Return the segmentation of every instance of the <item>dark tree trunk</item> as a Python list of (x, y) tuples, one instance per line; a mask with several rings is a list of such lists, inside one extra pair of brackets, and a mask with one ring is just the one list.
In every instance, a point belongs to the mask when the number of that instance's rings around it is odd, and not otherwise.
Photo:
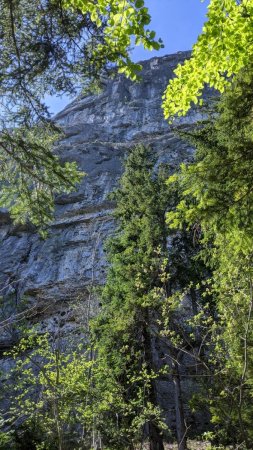
[(149, 450), (164, 450), (163, 439), (158, 429), (154, 424), (150, 423), (149, 428)]
[[(145, 316), (145, 323), (143, 329), (143, 338), (144, 344), (145, 360), (151, 370), (156, 370), (155, 365), (153, 359), (152, 338), (150, 330), (152, 320), (150, 316), (150, 313), (147, 309)], [(161, 431), (160, 431), (158, 426), (155, 423), (151, 422), (148, 425), (149, 450), (164, 450), (163, 440), (163, 436)], [(149, 400), (154, 406), (158, 406), (156, 386), (155, 380), (152, 380), (149, 395)]]
[(177, 363), (176, 363), (173, 368), (173, 373), (174, 395), (175, 399), (176, 421), (177, 440), (178, 444), (178, 450), (187, 450), (187, 444), (186, 431), (187, 431), (185, 423), (181, 389), (180, 376)]

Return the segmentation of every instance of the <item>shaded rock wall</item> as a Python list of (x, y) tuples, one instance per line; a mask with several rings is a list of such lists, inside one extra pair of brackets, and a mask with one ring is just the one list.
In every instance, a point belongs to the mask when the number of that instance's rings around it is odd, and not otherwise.
[[(107, 197), (109, 192), (115, 187), (122, 172), (122, 161), (128, 149), (139, 142), (152, 146), (159, 156), (159, 162), (167, 162), (173, 170), (181, 162), (190, 158), (193, 150), (174, 135), (175, 128), (191, 124), (199, 118), (199, 113), (194, 109), (186, 118), (178, 120), (171, 127), (164, 121), (161, 105), (163, 92), (177, 64), (189, 56), (188, 51), (143, 62), (142, 82), (134, 83), (121, 76), (105, 81), (102, 93), (75, 100), (60, 113), (56, 117), (57, 122), (65, 129), (66, 136), (56, 149), (63, 160), (76, 160), (83, 171), (87, 174), (75, 194), (57, 196), (55, 219), (50, 229), (48, 238), (44, 241), (31, 230), (13, 226), (4, 210), (0, 215), (0, 284), (1, 294), (9, 301), (2, 317), (8, 317), (8, 308), (18, 305), (22, 297), (26, 297), (31, 321), (40, 322), (42, 328), (51, 331), (60, 326), (64, 333), (73, 333), (77, 326), (77, 319), (70, 305), (71, 301), (79, 296), (85, 301), (89, 302), (88, 309), (96, 307), (90, 304), (89, 285), (102, 284), (105, 278), (106, 264), (103, 248), (103, 243), (108, 235), (113, 232), (112, 206)], [(160, 387), (160, 399), (167, 409), (169, 420), (173, 423), (173, 394), (165, 382)], [(15, 331), (12, 326), (6, 326), (1, 328), (0, 349), (6, 349), (15, 339)]]
[[(92, 282), (99, 283), (103, 282), (105, 273), (105, 261), (102, 242), (113, 230), (111, 213), (113, 205), (108, 201), (107, 196), (117, 183), (122, 171), (122, 161), (129, 147), (141, 142), (152, 146), (159, 155), (159, 161), (166, 161), (173, 168), (182, 161), (190, 157), (192, 150), (174, 136), (173, 128), (196, 120), (197, 113), (193, 112), (186, 118), (176, 122), (170, 127), (163, 118), (161, 106), (161, 97), (175, 66), (189, 55), (187, 51), (178, 54), (152, 59), (143, 63), (142, 82), (134, 83), (121, 76), (106, 81), (102, 94), (89, 96), (75, 101), (56, 116), (56, 120), (65, 129), (66, 137), (60, 144), (57, 150), (63, 160), (76, 160), (83, 171), (87, 174), (76, 192), (71, 195), (62, 195), (57, 198), (55, 220), (50, 229), (49, 236), (44, 242), (36, 233), (12, 225), (3, 211), (0, 217), (0, 286), (4, 295), (13, 297), (15, 303), (24, 295), (38, 300), (41, 305), (48, 301), (52, 304), (65, 301), (83, 290)], [(51, 306), (48, 315), (52, 314)]]

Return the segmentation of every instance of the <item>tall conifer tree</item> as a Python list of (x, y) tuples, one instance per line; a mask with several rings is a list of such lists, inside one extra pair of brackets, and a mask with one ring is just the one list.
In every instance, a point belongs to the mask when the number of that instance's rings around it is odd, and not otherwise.
[(138, 145), (130, 154), (125, 164), (125, 171), (120, 181), (120, 188), (112, 195), (116, 202), (115, 216), (118, 226), (116, 234), (108, 243), (108, 257), (110, 266), (102, 298), (102, 310), (95, 326), (97, 338), (98, 358), (110, 368), (111, 375), (120, 388), (121, 396), (121, 408), (115, 416), (115, 426), (118, 430), (116, 448), (131, 448), (135, 439), (149, 438), (150, 450), (163, 450), (162, 430), (163, 426), (158, 406), (156, 380), (158, 376), (158, 368), (155, 362), (155, 344), (154, 333), (161, 303), (165, 295), (165, 283), (162, 278), (164, 273), (163, 265), (166, 252), (166, 234), (165, 215), (167, 203), (163, 173), (154, 173), (154, 161), (146, 148)]

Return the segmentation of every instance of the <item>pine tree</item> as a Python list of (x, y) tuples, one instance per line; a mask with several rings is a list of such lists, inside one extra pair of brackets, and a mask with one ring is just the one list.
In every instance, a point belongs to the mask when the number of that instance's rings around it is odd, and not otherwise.
[[(164, 271), (163, 267), (166, 250), (166, 234), (165, 215), (167, 203), (163, 173), (154, 173), (154, 163), (149, 150), (139, 145), (129, 155), (125, 163), (125, 170), (120, 182), (120, 186), (113, 195), (116, 205), (115, 216), (118, 226), (115, 236), (109, 241), (107, 249), (110, 266), (102, 297), (102, 311), (95, 324), (94, 330), (97, 341), (98, 360), (106, 366), (117, 387), (118, 398), (114, 398), (115, 406), (110, 412), (110, 417), (117, 432), (114, 438), (104, 432), (104, 437), (118, 449), (131, 448), (135, 440), (149, 439), (150, 450), (163, 450), (162, 430), (164, 426), (161, 412), (158, 407), (156, 382), (159, 374), (154, 358), (154, 338), (159, 310), (165, 294), (165, 284), (162, 279)], [(114, 409), (114, 419), (112, 414)]]
[[(162, 432), (164, 428), (163, 411), (159, 410), (157, 388), (160, 377), (167, 381), (174, 392), (175, 421), (178, 449), (183, 450), (187, 449), (187, 426), (185, 418), (185, 405), (191, 396), (190, 391), (185, 399), (182, 389), (182, 378), (190, 376), (192, 380), (205, 376), (206, 322), (210, 319), (207, 310), (207, 299), (201, 306), (200, 295), (201, 288), (197, 288), (197, 283), (207, 278), (207, 272), (203, 263), (194, 261), (198, 246), (196, 233), (189, 233), (185, 230), (177, 234), (169, 233), (166, 222), (166, 211), (173, 209), (178, 193), (165, 183), (167, 172), (166, 166), (158, 167), (151, 151), (140, 145), (131, 151), (125, 163), (125, 170), (120, 180), (119, 188), (111, 195), (116, 202), (115, 215), (117, 226), (116, 233), (107, 243), (107, 254), (110, 265), (102, 295), (102, 311), (93, 326), (98, 362), (102, 373), (107, 374), (108, 389), (104, 384), (105, 396), (111, 398), (108, 413), (101, 421), (107, 423), (102, 432), (104, 441), (116, 449), (122, 448), (131, 449), (134, 442), (139, 442), (148, 439), (151, 450), (163, 450)], [(157, 354), (157, 348), (167, 350), (161, 359)], [(190, 296), (190, 309), (184, 306), (186, 296)]]

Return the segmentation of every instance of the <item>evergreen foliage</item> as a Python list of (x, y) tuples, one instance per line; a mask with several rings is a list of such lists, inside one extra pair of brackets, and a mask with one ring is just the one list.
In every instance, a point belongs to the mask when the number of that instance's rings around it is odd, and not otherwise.
[(75, 162), (69, 162), (62, 164), (57, 156), (52, 153), (52, 148), (56, 140), (60, 137), (59, 130), (49, 123), (42, 126), (42, 124), (34, 126), (30, 130), (25, 126), (13, 129), (11, 133), (6, 130), (1, 132), (0, 154), (2, 169), (0, 176), (1, 189), (0, 198), (0, 206), (8, 209), (15, 223), (20, 223), (25, 224), (29, 218), (31, 223), (38, 227), (42, 236), (45, 236), (48, 223), (51, 221), (54, 209), (54, 198), (57, 193), (66, 192), (70, 192), (76, 189), (76, 185), (80, 182), (84, 174), (79, 171)]
[(252, 288), (252, 160), (252, 113), (253, 99), (252, 68), (243, 71), (227, 91), (218, 105), (216, 117), (209, 122), (202, 124), (195, 132), (185, 133), (185, 137), (197, 147), (196, 159), (194, 163), (181, 166), (181, 171), (171, 177), (168, 182), (178, 184), (181, 191), (181, 198), (174, 212), (168, 213), (167, 220), (171, 227), (180, 227), (184, 222), (190, 227), (198, 225), (202, 234), (201, 240), (203, 247), (199, 255), (211, 269), (213, 274), (206, 291), (213, 295), (218, 315), (212, 329), (213, 342), (210, 348), (209, 360), (216, 368), (213, 380), (209, 390), (209, 397), (213, 423), (217, 424), (214, 435), (222, 443), (232, 443), (246, 449), (252, 448), (252, 366), (252, 309), (253, 305)]
[(90, 20), (79, 12), (74, 13), (63, 9), (60, 1), (36, 0), (32, 2), (21, 0), (0, 0), (1, 11), (0, 26), (1, 30), (0, 43), (1, 50), (0, 109), (0, 156), (2, 168), (0, 181), (1, 185), (0, 206), (9, 208), (11, 214), (16, 221), (25, 222), (28, 218), (36, 225), (43, 227), (52, 218), (53, 196), (57, 192), (73, 190), (82, 177), (75, 163), (62, 164), (52, 152), (53, 145), (61, 136), (60, 131), (49, 119), (49, 114), (44, 102), (44, 95), (57, 93), (74, 92), (77, 81), (77, 71), (85, 77), (90, 73), (87, 59), (85, 62), (85, 51), (87, 43), (82, 34), (91, 26)]
[[(153, 173), (154, 164), (148, 150), (139, 145), (130, 153), (125, 163), (125, 170), (120, 182), (120, 186), (112, 196), (116, 201), (115, 216), (118, 226), (115, 236), (109, 241), (107, 249), (110, 266), (105, 287), (103, 291), (101, 312), (93, 326), (97, 344), (98, 363), (104, 365), (116, 386), (109, 411), (103, 422), (111, 424), (104, 426), (108, 433), (105, 439), (114, 449), (132, 448), (135, 443), (149, 438), (151, 449), (163, 449), (161, 433), (165, 426), (162, 419), (162, 413), (158, 408), (155, 383), (159, 373), (153, 359), (153, 336), (157, 317), (165, 291), (165, 280), (162, 279), (164, 271), (163, 267), (166, 249), (165, 213), (167, 201), (165, 193), (166, 189), (161, 171), (157, 174)], [(114, 433), (110, 434), (113, 427)]]
[[(192, 260), (196, 252), (193, 236), (185, 231), (169, 237), (165, 219), (166, 211), (172, 208), (177, 196), (176, 192), (165, 184), (167, 173), (166, 166), (157, 166), (151, 151), (142, 146), (138, 146), (131, 151), (125, 162), (125, 170), (120, 180), (119, 187), (111, 196), (116, 202), (115, 215), (118, 227), (115, 234), (107, 243), (107, 253), (110, 264), (106, 284), (102, 293), (102, 311), (93, 323), (94, 344), (97, 352), (98, 370), (106, 371), (108, 387), (103, 383), (106, 398), (111, 398), (108, 408), (107, 414), (100, 416), (104, 428), (100, 430), (103, 441), (112, 449), (134, 448), (134, 444), (148, 440), (151, 450), (163, 450), (163, 440), (169, 435), (163, 422), (163, 411), (159, 410), (158, 393), (158, 383), (161, 378), (169, 383), (174, 396), (178, 450), (186, 450), (187, 430), (184, 409), (185, 399), (181, 389), (182, 369), (192, 380), (201, 377), (206, 370), (203, 355), (207, 346), (206, 331), (209, 316), (207, 299), (203, 307), (199, 301), (200, 295), (195, 292), (195, 285), (207, 276), (207, 272), (203, 264)], [(184, 306), (186, 295), (192, 295), (190, 310)], [(166, 353), (161, 360), (157, 355), (157, 349), (166, 348)], [(187, 401), (192, 396), (189, 391)]]

